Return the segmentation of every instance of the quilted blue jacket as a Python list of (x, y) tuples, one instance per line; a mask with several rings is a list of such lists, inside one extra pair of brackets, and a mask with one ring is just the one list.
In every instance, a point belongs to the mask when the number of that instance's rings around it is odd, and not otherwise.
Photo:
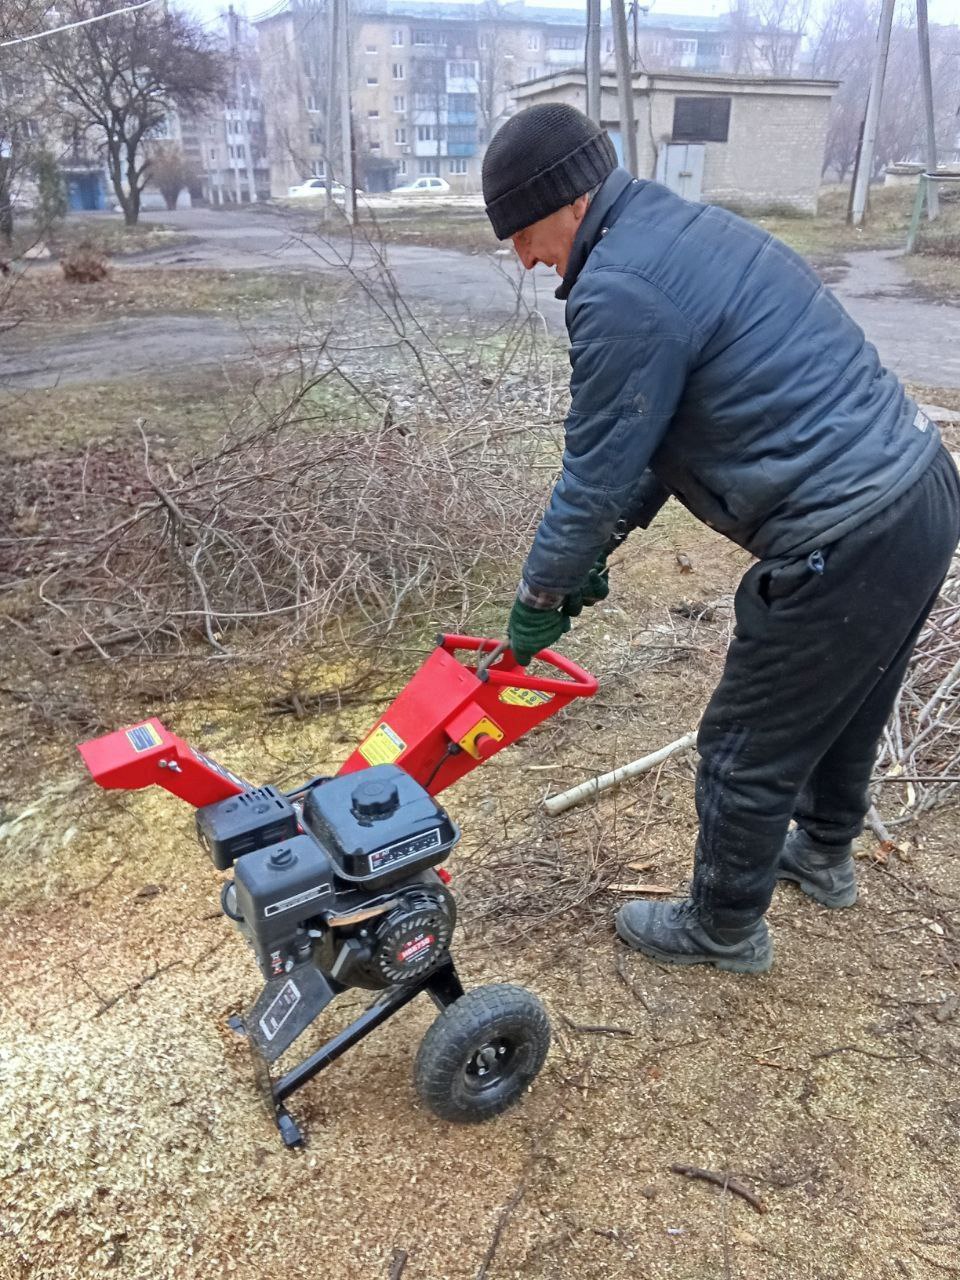
[(635, 180), (621, 167), (608, 177), (593, 200), (578, 233), (558, 297), (565, 298), (572, 373), (562, 470), (523, 570), (524, 583), (543, 605), (578, 587), (621, 519), (631, 526), (646, 522), (671, 493), (696, 516), (760, 558), (801, 557), (828, 544), (893, 502), (928, 467), (939, 447), (939, 433), (880, 362), (875, 349), (810, 267), (789, 248), (759, 227), (716, 207), (687, 202), (655, 182)]

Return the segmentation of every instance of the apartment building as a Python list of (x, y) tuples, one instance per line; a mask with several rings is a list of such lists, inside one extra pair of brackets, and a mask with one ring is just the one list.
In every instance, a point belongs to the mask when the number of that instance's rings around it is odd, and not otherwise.
[[(350, 33), (353, 143), (358, 184), (368, 191), (383, 191), (427, 173), (445, 178), (456, 192), (479, 189), (482, 157), (489, 139), (513, 108), (512, 88), (567, 68), (584, 67), (586, 25), (582, 11), (527, 4), (518, 0), (505, 3), (451, 4), (410, 0), (352, 0)], [(254, 22), (258, 34), (272, 194), (282, 196), (305, 177), (324, 173), (328, 39), (327, 0), (289, 0)], [(688, 66), (699, 70), (786, 74), (799, 36), (762, 33), (736, 18), (655, 18), (636, 9), (630, 27), (631, 53), (636, 69)], [(613, 67), (613, 36), (608, 24), (601, 34), (601, 59), (605, 67)], [(335, 134), (331, 149), (333, 177), (341, 178), (342, 143)]]
[[(353, 135), (358, 183), (369, 191), (385, 190), (426, 173), (441, 176), (456, 190), (475, 190), (479, 185), (482, 156), (487, 142), (509, 111), (510, 89), (515, 82), (535, 79), (548, 68), (575, 65), (583, 60), (583, 22), (577, 11), (512, 5), (426, 3), (420, 0), (357, 0), (352, 6), (350, 35)], [(326, 145), (327, 21), (325, 0), (292, 0), (280, 10), (257, 21), (267, 119), (267, 144), (274, 195), (285, 195), (288, 186), (323, 170)], [(340, 178), (341, 142), (334, 138), (332, 170)]]

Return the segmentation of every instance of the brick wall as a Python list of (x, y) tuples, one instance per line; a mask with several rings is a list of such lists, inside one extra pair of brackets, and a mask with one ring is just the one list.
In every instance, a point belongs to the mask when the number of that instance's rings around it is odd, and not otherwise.
[[(705, 143), (703, 200), (736, 203), (748, 207), (780, 203), (811, 213), (816, 213), (830, 98), (795, 95), (745, 93), (732, 95), (729, 135), (727, 143)], [(652, 96), (652, 134), (658, 145), (671, 139), (675, 94), (655, 91)]]

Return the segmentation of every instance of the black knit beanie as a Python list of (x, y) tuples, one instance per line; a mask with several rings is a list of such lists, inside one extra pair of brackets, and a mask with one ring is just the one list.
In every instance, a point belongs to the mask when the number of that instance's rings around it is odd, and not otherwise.
[(603, 181), (618, 163), (614, 146), (605, 131), (575, 107), (560, 103), (547, 103), (526, 108), (509, 119), (497, 132), (486, 151), (482, 168), (482, 184), (486, 210), (497, 238), (503, 240), (565, 206)]

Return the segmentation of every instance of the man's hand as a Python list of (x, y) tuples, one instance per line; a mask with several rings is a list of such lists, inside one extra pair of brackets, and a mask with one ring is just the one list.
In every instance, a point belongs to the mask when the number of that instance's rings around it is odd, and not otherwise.
[(562, 612), (571, 617), (578, 617), (584, 607), (590, 607), (609, 596), (609, 571), (606, 564), (608, 551), (599, 554), (597, 560), (579, 589), (565, 596), (561, 608)]
[(510, 648), (520, 666), (526, 666), (543, 649), (548, 647), (571, 628), (569, 616), (559, 609), (536, 609), (517, 600), (513, 605), (509, 618), (507, 631)]

